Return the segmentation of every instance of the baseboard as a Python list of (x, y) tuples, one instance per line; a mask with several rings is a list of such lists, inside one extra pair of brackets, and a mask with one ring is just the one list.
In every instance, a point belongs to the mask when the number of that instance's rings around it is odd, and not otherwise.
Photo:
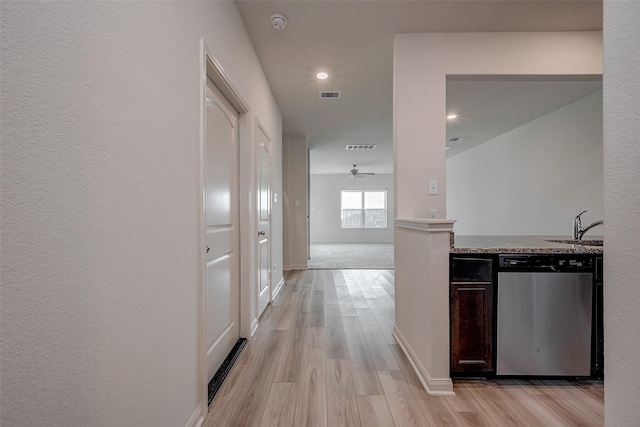
[(186, 425), (186, 427), (201, 427), (203, 424), (205, 419), (202, 413), (202, 404), (199, 404), (195, 411)]
[(449, 378), (431, 378), (428, 373), (417, 358), (415, 354), (398, 328), (394, 324), (393, 335), (403, 352), (406, 356), (427, 393), (436, 396), (455, 396), (455, 392), (453, 390), (453, 381)]
[(285, 283), (284, 278), (281, 278), (279, 282), (276, 286), (274, 290), (274, 292), (272, 296), (272, 301), (276, 301), (275, 300), (282, 290), (284, 286)]
[(254, 319), (251, 325), (251, 338), (254, 335), (259, 325), (259, 322), (257, 318), (255, 319)]
[(294, 265), (286, 266), (282, 269), (286, 271), (297, 270), (304, 270), (308, 269), (308, 265), (306, 264), (304, 265)]

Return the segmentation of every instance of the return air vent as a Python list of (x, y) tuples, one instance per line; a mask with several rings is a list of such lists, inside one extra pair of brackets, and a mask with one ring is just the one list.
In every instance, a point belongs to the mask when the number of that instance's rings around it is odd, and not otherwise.
[(376, 145), (347, 145), (346, 148), (346, 150), (371, 150), (375, 149)]
[(467, 138), (463, 137), (452, 137), (448, 139), (447, 142), (459, 142)]
[(319, 98), (322, 99), (337, 99), (341, 98), (341, 91), (319, 91)]

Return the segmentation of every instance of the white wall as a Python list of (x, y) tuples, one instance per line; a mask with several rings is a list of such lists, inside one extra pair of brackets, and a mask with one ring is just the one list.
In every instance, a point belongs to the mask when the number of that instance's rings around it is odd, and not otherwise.
[[(484, 33), (402, 34), (396, 35), (394, 47), (394, 85), (395, 89), (394, 116), (394, 155), (397, 193), (397, 216), (406, 218), (417, 217), (428, 217), (429, 209), (437, 208), (440, 218), (446, 217), (445, 147), (446, 129), (445, 117), (446, 105), (446, 75), (473, 75), (494, 74), (513, 75), (600, 74), (602, 70), (602, 41), (600, 32), (576, 32), (542, 33)], [(430, 179), (440, 180), (439, 196), (428, 195), (427, 184)]]
[(640, 394), (640, 372), (637, 368), (640, 354), (640, 289), (638, 282), (640, 275), (640, 263), (637, 258), (640, 250), (640, 175), (637, 170), (640, 163), (640, 148), (639, 144), (640, 124), (640, 52), (637, 45), (640, 38), (640, 1), (604, 1), (604, 8), (604, 128), (604, 172), (606, 245), (604, 253), (605, 329), (605, 426), (636, 426), (640, 417), (638, 398)]
[(283, 175), (284, 234), (284, 269), (306, 269), (308, 258), (308, 210), (308, 179), (309, 175), (307, 141), (306, 136), (294, 136), (284, 135), (283, 140), (283, 159), (282, 163)]
[[(202, 380), (198, 367), (198, 333), (199, 219), (198, 165), (200, 116), (200, 40), (202, 36), (251, 109), (251, 129), (257, 116), (274, 139), (275, 148), (281, 143), (281, 117), (234, 2), (2, 2), (2, 302), (2, 383), (1, 424), (8, 426), (183, 426), (197, 422)], [(274, 234), (274, 254), (281, 252), (281, 240)], [(279, 186), (279, 169), (274, 168), (274, 185)]]
[[(381, 174), (359, 178), (354, 181), (348, 174), (339, 175), (333, 174), (311, 174), (310, 206), (310, 230), (312, 243), (393, 243), (393, 227), (394, 211), (393, 202), (394, 198), (392, 174)], [(387, 190), (387, 229), (341, 229), (341, 190)]]
[[(572, 219), (579, 212), (589, 209), (583, 216), (583, 226), (603, 218), (602, 95), (599, 91), (532, 121), (471, 149), (447, 159), (447, 212), (449, 217), (456, 219), (455, 230), (459, 235), (547, 235), (570, 236), (572, 231)], [(602, 226), (589, 231), (588, 236), (602, 235)]]
[[(396, 35), (394, 43), (394, 160), (396, 215), (399, 219), (428, 218), (429, 209), (438, 209), (439, 219), (445, 216), (447, 184), (445, 179), (446, 97), (446, 75), (560, 75), (602, 74), (602, 35), (598, 32), (539, 33), (473, 33), (405, 34)], [(425, 244), (419, 245), (413, 237), (395, 228), (396, 270), (396, 312), (406, 311), (396, 319), (396, 326), (413, 350), (433, 384), (445, 384), (448, 377), (449, 337), (448, 264), (443, 263), (432, 265), (427, 272), (424, 265), (397, 262), (401, 254), (421, 252), (426, 260), (443, 259), (449, 252), (448, 240), (432, 236), (429, 227), (425, 227)], [(414, 324), (411, 319), (420, 317), (419, 308), (401, 304), (412, 294), (416, 300), (429, 301), (427, 323)], [(428, 195), (428, 181), (432, 179), (438, 180), (440, 193), (436, 195)], [(423, 345), (424, 341), (432, 344), (427, 349)]]

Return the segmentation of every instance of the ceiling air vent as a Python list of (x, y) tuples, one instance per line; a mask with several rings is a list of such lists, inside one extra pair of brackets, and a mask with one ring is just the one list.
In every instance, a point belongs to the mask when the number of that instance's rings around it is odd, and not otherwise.
[(448, 139), (447, 142), (457, 142), (461, 141), (465, 139), (465, 137), (452, 137)]
[(371, 150), (375, 149), (376, 145), (347, 145), (346, 148), (346, 150)]
[(322, 99), (337, 99), (341, 98), (341, 92), (339, 91), (319, 91), (319, 98)]

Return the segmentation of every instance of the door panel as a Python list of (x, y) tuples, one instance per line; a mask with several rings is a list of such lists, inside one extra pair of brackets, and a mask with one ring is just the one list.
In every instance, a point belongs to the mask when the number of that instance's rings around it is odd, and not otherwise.
[(220, 258), (235, 251), (229, 249), (235, 246), (234, 238), (234, 230), (231, 228), (216, 228), (212, 227), (207, 230), (207, 245), (209, 248), (209, 252), (207, 255), (207, 263)]
[(458, 284), (452, 283), (450, 287), (451, 313), (451, 372), (488, 371), (493, 371), (492, 354), (493, 350), (492, 335), (492, 284), (474, 283)]
[(259, 280), (260, 288), (259, 292), (260, 294), (259, 298), (260, 302), (259, 307), (261, 314), (270, 301), (270, 293), (269, 271), (268, 267), (269, 263), (269, 238), (264, 238), (259, 240)]
[(208, 291), (207, 298), (207, 312), (211, 314), (211, 324), (207, 331), (207, 338), (209, 343), (213, 344), (217, 338), (219, 338), (226, 328), (234, 323), (234, 319), (231, 319), (231, 281), (232, 255), (226, 255), (212, 261), (207, 266), (207, 287)]
[(205, 270), (206, 274), (205, 298), (206, 302), (207, 373), (209, 381), (218, 369), (239, 338), (239, 228), (238, 205), (238, 170), (237, 166), (238, 146), (238, 117), (237, 113), (212, 82), (208, 81), (206, 90), (205, 153), (204, 187), (207, 254)]
[(206, 153), (206, 162), (207, 166), (205, 187), (207, 192), (206, 215), (206, 226), (219, 225), (231, 225), (232, 221), (231, 217), (232, 211), (231, 192), (234, 187), (233, 166), (236, 144), (231, 142), (234, 138), (234, 132), (237, 133), (237, 128), (234, 123), (231, 123), (221, 105), (213, 102), (207, 102), (207, 127), (213, 129), (219, 129), (208, 145)]
[(258, 161), (258, 192), (257, 197), (258, 219), (258, 268), (259, 290), (258, 304), (259, 314), (262, 313), (271, 300), (270, 259), (270, 171), (269, 145), (270, 140), (260, 125), (256, 126), (256, 146)]

